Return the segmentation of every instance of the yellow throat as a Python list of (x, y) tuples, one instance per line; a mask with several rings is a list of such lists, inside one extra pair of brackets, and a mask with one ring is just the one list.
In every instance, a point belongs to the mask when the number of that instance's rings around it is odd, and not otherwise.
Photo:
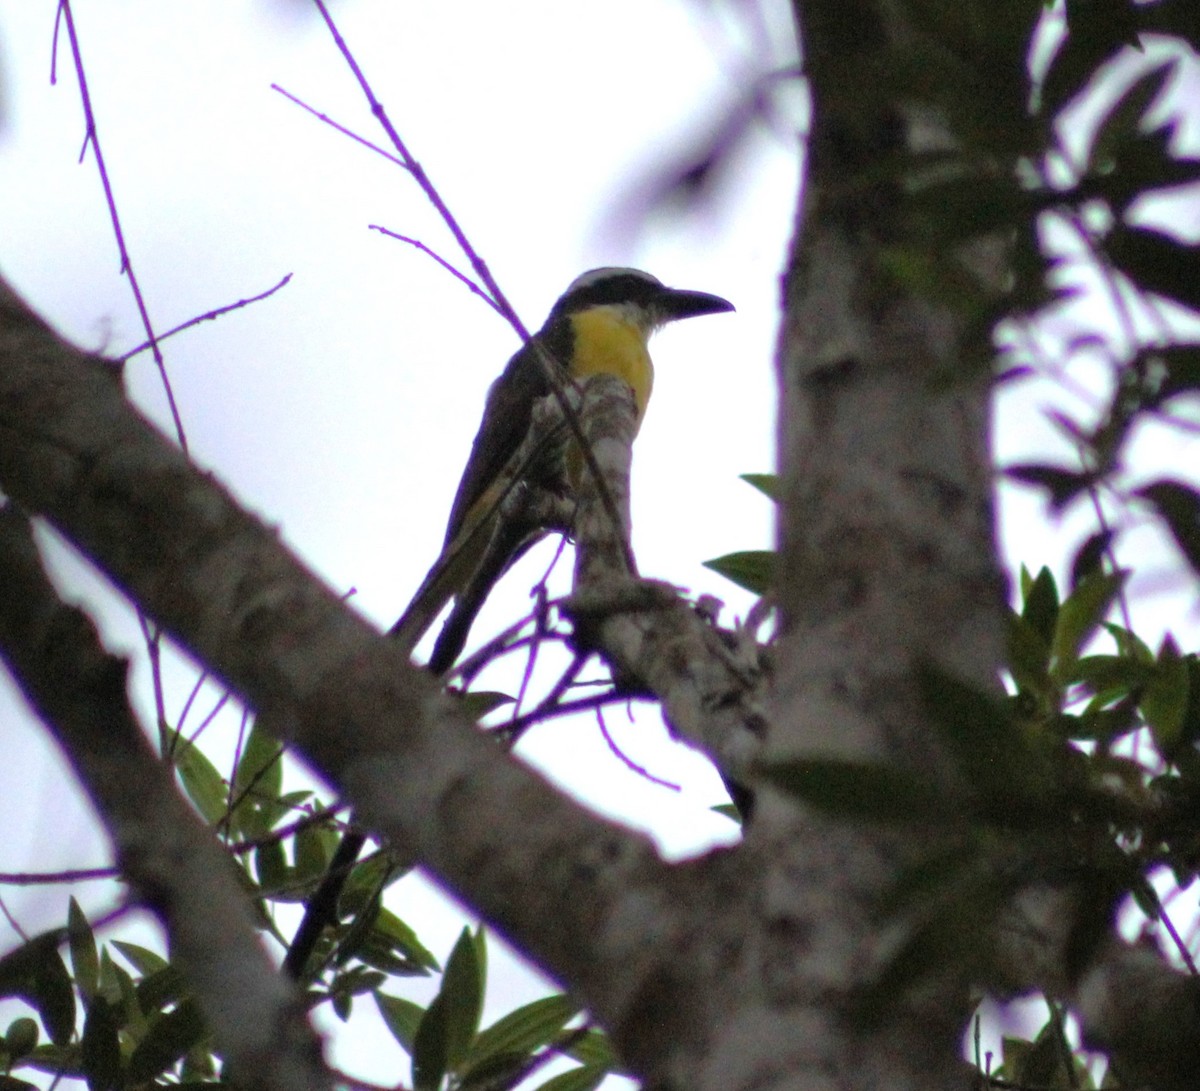
[(623, 379), (633, 389), (640, 424), (650, 397), (654, 377), (653, 366), (647, 347), (648, 330), (628, 316), (620, 306), (597, 306), (571, 315), (575, 335), (570, 364), (571, 374), (577, 378), (585, 378), (593, 374), (608, 373)]

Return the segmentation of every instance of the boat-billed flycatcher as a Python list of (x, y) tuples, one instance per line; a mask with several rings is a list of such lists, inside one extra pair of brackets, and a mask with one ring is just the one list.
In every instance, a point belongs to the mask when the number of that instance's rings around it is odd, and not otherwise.
[[(450, 599), (456, 600), (432, 652), (429, 668), (439, 675), (449, 669), (462, 649), (475, 616), (496, 580), (546, 529), (505, 526), (500, 503), (515, 484), (525, 483), (562, 492), (566, 487), (562, 446), (545, 458), (520, 467), (513, 462), (530, 427), (534, 403), (552, 391), (537, 349), (531, 343), (518, 350), (489, 390), (482, 419), (451, 510), (442, 552), (406, 611), (390, 632), (410, 652)], [(563, 379), (582, 379), (597, 373), (611, 373), (625, 380), (633, 390), (640, 423), (651, 392), (654, 372), (647, 345), (651, 332), (673, 320), (733, 310), (733, 305), (721, 297), (697, 291), (670, 289), (648, 273), (628, 268), (598, 268), (580, 275), (557, 301), (535, 339), (562, 370)]]

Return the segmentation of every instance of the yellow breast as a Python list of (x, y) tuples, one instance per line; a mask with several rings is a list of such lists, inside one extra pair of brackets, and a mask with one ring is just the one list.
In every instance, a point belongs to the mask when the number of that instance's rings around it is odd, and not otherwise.
[(627, 382), (634, 392), (639, 424), (645, 412), (653, 384), (653, 366), (648, 352), (645, 330), (624, 316), (616, 307), (600, 306), (571, 315), (575, 336), (569, 369), (574, 377), (582, 378), (599, 373), (613, 374)]

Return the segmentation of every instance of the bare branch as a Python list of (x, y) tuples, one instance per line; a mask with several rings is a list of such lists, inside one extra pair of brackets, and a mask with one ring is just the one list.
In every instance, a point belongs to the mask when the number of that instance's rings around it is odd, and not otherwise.
[(382, 156), (403, 169), (409, 169), (407, 162), (345, 126), (335, 121), (327, 115), (319, 111), (279, 85), (272, 83), (271, 88), (295, 104), (344, 135)]
[[(128, 251), (115, 200), (115, 196), (99, 140), (94, 112), (71, 8), (70, 0), (59, 0), (58, 15), (66, 26), (76, 72), (86, 125), (84, 144), (80, 154), (81, 162), (89, 143), (93, 150), (121, 259), (121, 270), (128, 278), (138, 311), (159, 372), (179, 444), (186, 453), (188, 448), (186, 435), (165, 364), (140, 286)], [(55, 38), (57, 46), (57, 26)]]
[(458, 279), (474, 294), (478, 296), (494, 310), (498, 313), (503, 313), (495, 302), (480, 285), (427, 245), (417, 239), (403, 235), (377, 224), (370, 224), (369, 229), (412, 246), (427, 255)]
[(284, 276), (272, 287), (251, 297), (239, 299), (235, 303), (225, 305), (196, 316), (157, 336), (154, 342), (147, 341), (126, 352), (120, 359), (127, 361), (138, 354), (149, 349), (175, 335), (206, 321), (214, 320), (223, 315), (266, 299), (280, 290), (290, 282), (293, 274), (289, 273)]

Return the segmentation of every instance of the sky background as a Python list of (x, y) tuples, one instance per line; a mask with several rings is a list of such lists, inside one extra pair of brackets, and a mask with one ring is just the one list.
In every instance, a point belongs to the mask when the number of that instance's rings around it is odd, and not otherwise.
[[(271, 298), (166, 342), (166, 360), (194, 459), (222, 479), (330, 584), (383, 629), (398, 616), (434, 558), (487, 387), (518, 343), (504, 323), (424, 254), (368, 229), (373, 223), (419, 239), (456, 262), (452, 241), (406, 172), (322, 124), (271, 89), (275, 83), (372, 140), (383, 140), (326, 29), (301, 1), (73, 0), (98, 129), (135, 268), (158, 330), (265, 290), (290, 273), (291, 283)], [(757, 73), (794, 62), (788, 5), (615, 0), (601, 6), (534, 0), (429, 4), (413, 0), (343, 0), (331, 6), (342, 31), (394, 122), (531, 329), (578, 272), (600, 265), (637, 265), (675, 286), (712, 291), (734, 301), (738, 312), (676, 324), (655, 339), (656, 393), (634, 450), (633, 543), (642, 573), (723, 598), (731, 614), (744, 614), (750, 600), (701, 564), (728, 551), (769, 546), (773, 536), (771, 504), (737, 477), (774, 468), (774, 354), (781, 273), (796, 206), (803, 100), (795, 92), (781, 97), (773, 124), (756, 126), (718, 177), (703, 210), (646, 212), (642, 198), (667, 165), (685, 161)], [(55, 0), (1, 0), (0, 272), (67, 337), (85, 348), (120, 355), (144, 340), (91, 155), (78, 163), (85, 127), (65, 35), (51, 84)], [(682, 788), (674, 793), (633, 774), (610, 752), (591, 719), (534, 730), (520, 752), (592, 806), (649, 832), (673, 856), (735, 836), (732, 824), (709, 809), (725, 797), (707, 762), (669, 740), (656, 716), (610, 714), (608, 726), (632, 760)], [(109, 863), (108, 849), (64, 766), (0, 675), (1, 791), (10, 820), (0, 870), (77, 868)], [(135, 618), (93, 569), (46, 533), (47, 554), (65, 594), (95, 611), (110, 649), (135, 657), (136, 702), (153, 724), (147, 667)], [(1009, 560), (1060, 565), (1074, 531), (1048, 538), (1044, 504), (1035, 493), (1005, 492), (1001, 532)], [(997, 411), (997, 452), (1008, 462), (1055, 444), (1039, 412), (1061, 388), (1006, 394)], [(406, 880), (389, 902), (441, 956), (464, 922), (429, 886)], [(339, 1041), (335, 1058), (365, 1077), (391, 1079), (408, 1065), (369, 1021)], [(474, 634), (483, 638), (528, 609), (527, 590), (549, 563), (545, 549), (530, 555), (483, 611)], [(7, 909), (29, 931), (63, 920), (65, 888), (1, 888)], [(165, 429), (170, 421), (153, 359), (142, 353), (126, 369), (130, 396)], [(543, 986), (494, 961), (489, 1019)], [(1146, 624), (1189, 632), (1196, 625), (1168, 578)], [(183, 657), (167, 663), (168, 714), (178, 715), (196, 674)], [(1151, 457), (1186, 466), (1196, 451), (1150, 436)], [(90, 886), (74, 892), (93, 911), (114, 905), (115, 889)], [(216, 754), (234, 737), (235, 716), (207, 733)], [(0, 950), (15, 943), (0, 925)], [(210, 685), (196, 707), (220, 696)]]

